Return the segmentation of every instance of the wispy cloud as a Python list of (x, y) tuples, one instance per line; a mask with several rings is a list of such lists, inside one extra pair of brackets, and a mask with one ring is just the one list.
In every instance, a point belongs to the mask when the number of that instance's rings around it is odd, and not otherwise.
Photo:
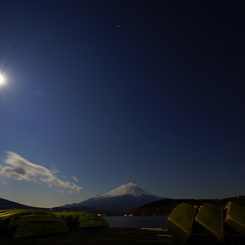
[[(50, 188), (54, 187), (57, 188), (60, 192), (64, 192), (64, 189), (66, 189), (70, 192), (81, 192), (84, 190), (80, 186), (68, 181), (64, 181), (60, 179), (55, 175), (58, 171), (53, 171), (46, 168), (40, 165), (35, 164), (30, 162), (19, 155), (13, 152), (7, 152), (7, 156), (5, 160), (6, 166), (0, 166), (0, 174), (4, 175), (8, 177), (16, 180), (20, 180), (31, 181), (48, 184)], [(74, 177), (71, 178), (77, 183), (78, 179)]]
[(78, 183), (80, 181), (76, 178), (78, 177), (73, 176), (71, 177), (74, 181), (74, 182)]

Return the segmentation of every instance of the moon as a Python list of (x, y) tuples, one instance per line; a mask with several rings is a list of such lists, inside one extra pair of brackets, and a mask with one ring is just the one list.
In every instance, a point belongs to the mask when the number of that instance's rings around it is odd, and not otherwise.
[(1, 87), (5, 84), (6, 80), (3, 74), (1, 72), (0, 75), (0, 85)]

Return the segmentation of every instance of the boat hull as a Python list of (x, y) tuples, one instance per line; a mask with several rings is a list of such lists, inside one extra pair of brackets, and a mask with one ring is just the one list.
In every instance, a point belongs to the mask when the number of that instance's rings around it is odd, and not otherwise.
[(169, 216), (168, 221), (168, 230), (171, 235), (178, 241), (182, 244), (184, 244), (188, 239), (191, 236), (193, 223), (197, 210), (194, 206), (184, 203), (180, 203), (182, 204), (177, 205), (174, 209)]
[[(224, 240), (224, 236), (223, 215), (223, 208), (221, 207), (204, 203), (200, 208), (196, 216), (195, 217), (195, 233), (197, 233), (203, 236), (203, 239), (207, 239), (207, 240), (211, 241), (213, 240), (219, 243), (220, 243)], [(205, 237), (206, 234), (206, 238)]]
[(232, 202), (228, 202), (230, 203), (227, 203), (224, 209), (225, 209), (226, 213), (225, 220), (225, 224), (231, 228), (235, 233), (239, 233), (240, 234), (245, 235), (245, 207), (243, 207), (239, 205)]
[(101, 217), (100, 217), (93, 213), (85, 212), (54, 212), (55, 215), (64, 219), (66, 223), (70, 230), (78, 230), (83, 228), (98, 227), (107, 227), (109, 226), (107, 222)]
[(16, 238), (27, 237), (40, 236), (52, 234), (57, 234), (64, 233), (68, 232), (68, 228), (64, 220), (55, 216), (50, 212), (39, 210), (7, 210), (0, 213), (0, 228), (1, 236), (5, 237), (4, 236)]

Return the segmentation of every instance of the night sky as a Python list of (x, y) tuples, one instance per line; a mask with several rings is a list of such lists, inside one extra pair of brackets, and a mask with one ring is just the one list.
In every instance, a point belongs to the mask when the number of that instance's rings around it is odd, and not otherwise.
[(25, 204), (52, 207), (81, 201), (129, 182), (133, 182), (145, 190), (164, 197), (177, 198), (220, 198), (245, 194), (245, 8), (234, 1), (121, 0), (66, 0), (0, 0), (0, 70), (6, 81), (0, 88), (0, 197)]

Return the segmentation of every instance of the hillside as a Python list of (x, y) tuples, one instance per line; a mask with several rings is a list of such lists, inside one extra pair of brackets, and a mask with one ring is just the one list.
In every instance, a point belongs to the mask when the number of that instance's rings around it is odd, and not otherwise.
[(168, 199), (155, 201), (142, 206), (134, 210), (133, 213), (134, 216), (155, 216), (153, 215), (160, 216), (167, 216), (171, 213), (175, 206), (176, 206), (180, 203), (187, 203), (193, 205), (200, 206), (206, 203), (217, 205), (224, 205), (228, 202), (231, 201), (239, 204), (243, 206), (245, 206), (245, 196), (241, 195), (243, 196), (225, 198), (223, 199)]
[[(33, 207), (21, 204), (16, 202), (10, 201), (6, 199), (0, 198), (0, 209), (33, 209), (38, 207)], [(44, 208), (37, 208), (40, 209), (46, 209)]]

